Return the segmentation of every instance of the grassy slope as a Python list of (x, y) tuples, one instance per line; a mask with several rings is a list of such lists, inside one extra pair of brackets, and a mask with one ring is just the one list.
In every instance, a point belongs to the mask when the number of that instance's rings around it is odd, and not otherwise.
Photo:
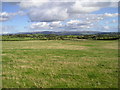
[(62, 88), (91, 88), (98, 87), (100, 88), (117, 87), (117, 83), (118, 69), (117, 71), (118, 65), (118, 58), (117, 41), (87, 41), (89, 40), (83, 41), (58, 41), (52, 40), (54, 41), (3, 41), (3, 52), (2, 56), (3, 62), (3, 87), (17, 87), (24, 88), (22, 87), (33, 88), (37, 87), (40, 88)]

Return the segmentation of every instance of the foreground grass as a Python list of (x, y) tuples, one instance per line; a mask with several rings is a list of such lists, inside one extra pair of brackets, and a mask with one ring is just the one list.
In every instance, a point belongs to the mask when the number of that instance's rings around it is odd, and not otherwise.
[(88, 40), (82, 41), (58, 41), (52, 40), (50, 41), (3, 41), (3, 51), (2, 55), (3, 63), (3, 87), (6, 88), (13, 88), (11, 87), (18, 88), (68, 88), (117, 88), (118, 82), (118, 50), (117, 46), (118, 42), (116, 41), (92, 41)]

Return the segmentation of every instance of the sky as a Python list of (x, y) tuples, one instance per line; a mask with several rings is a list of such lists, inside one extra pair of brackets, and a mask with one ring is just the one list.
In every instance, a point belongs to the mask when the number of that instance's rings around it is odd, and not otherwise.
[(61, 1), (60, 0), (54, 1), (48, 0), (44, 0), (44, 2), (40, 0), (26, 0), (28, 1), (22, 0), (18, 0), (17, 2), (13, 0), (11, 1), (13, 2), (7, 1), (5, 2), (1, 1), (2, 5), (2, 10), (0, 13), (0, 22), (2, 30), (0, 33), (6, 34), (9, 33), (28, 32), (48, 31), (56, 31), (54, 32), (63, 31), (91, 31), (110, 32), (118, 32), (118, 2), (114, 0), (101, 1), (101, 2), (98, 0), (89, 1), (91, 0), (81, 1), (83, 0)]

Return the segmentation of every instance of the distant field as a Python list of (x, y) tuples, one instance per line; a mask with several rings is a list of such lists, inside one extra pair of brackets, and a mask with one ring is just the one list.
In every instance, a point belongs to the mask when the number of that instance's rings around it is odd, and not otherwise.
[(117, 40), (111, 41), (107, 41), (81, 40), (77, 41), (51, 40), (39, 40), (41, 41), (38, 40), (34, 41), (3, 41), (3, 50), (2, 54), (3, 66), (3, 87), (6, 88), (10, 88), (14, 87), (15, 88), (47, 88), (117, 88), (118, 86), (118, 42)]

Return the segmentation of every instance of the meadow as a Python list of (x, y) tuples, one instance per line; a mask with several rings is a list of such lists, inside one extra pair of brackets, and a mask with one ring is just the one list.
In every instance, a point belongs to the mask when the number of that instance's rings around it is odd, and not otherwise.
[(3, 76), (2, 75), (3, 83), (3, 88), (117, 88), (118, 86), (118, 40), (65, 40), (32, 40), (30, 41), (2, 41), (2, 66), (3, 66), (2, 70)]

